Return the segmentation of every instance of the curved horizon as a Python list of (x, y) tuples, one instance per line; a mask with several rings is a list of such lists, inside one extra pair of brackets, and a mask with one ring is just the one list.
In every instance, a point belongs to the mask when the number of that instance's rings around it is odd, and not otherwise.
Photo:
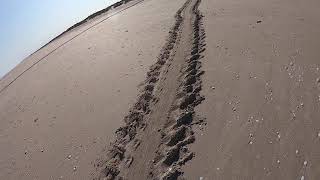
[(119, 0), (98, 0), (87, 2), (83, 0), (78, 1), (74, 0), (66, 2), (61, 0), (59, 1), (45, 1), (35, 0), (29, 1), (25, 4), (22, 4), (16, 0), (8, 2), (1, 2), (0, 23), (4, 25), (2, 29), (0, 29), (0, 52), (2, 56), (0, 63), (0, 77), (4, 77), (9, 72), (13, 69), (26, 58), (38, 50), (67, 29), (73, 25), (81, 21), (90, 15), (109, 6)]

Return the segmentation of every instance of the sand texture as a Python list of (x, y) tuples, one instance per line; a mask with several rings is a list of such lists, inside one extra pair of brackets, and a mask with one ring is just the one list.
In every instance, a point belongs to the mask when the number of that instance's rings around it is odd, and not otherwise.
[(37, 179), (154, 180), (293, 180), (320, 180), (320, 42), (320, 1), (274, 0), (133, 0), (116, 7), (99, 12), (71, 28), (27, 58), (0, 81), (0, 179)]

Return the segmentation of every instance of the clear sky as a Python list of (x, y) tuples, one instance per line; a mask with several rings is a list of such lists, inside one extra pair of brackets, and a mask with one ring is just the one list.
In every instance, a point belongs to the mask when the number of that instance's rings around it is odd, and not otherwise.
[(110, 5), (120, 0), (0, 0), (0, 78), (12, 69), (22, 60), (45, 44), (59, 34), (77, 22), (81, 21), (89, 15)]

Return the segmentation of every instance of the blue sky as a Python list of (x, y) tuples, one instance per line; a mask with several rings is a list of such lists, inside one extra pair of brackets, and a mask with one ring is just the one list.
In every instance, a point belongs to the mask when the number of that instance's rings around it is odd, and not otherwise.
[(119, 0), (0, 0), (0, 78), (13, 68), (26, 57), (56, 36), (77, 22), (81, 21), (89, 15), (110, 5)]

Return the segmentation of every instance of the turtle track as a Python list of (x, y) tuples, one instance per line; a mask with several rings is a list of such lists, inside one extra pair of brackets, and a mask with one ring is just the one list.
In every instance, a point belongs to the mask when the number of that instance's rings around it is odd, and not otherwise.
[[(151, 66), (143, 85), (142, 91), (138, 97), (136, 102), (124, 119), (125, 125), (116, 130), (116, 137), (114, 142), (112, 142), (107, 154), (106, 160), (95, 164), (96, 167), (102, 167), (102, 173), (98, 179), (126, 179), (121, 172), (125, 169), (129, 169), (134, 161), (135, 153), (144, 153), (135, 150), (144, 142), (140, 139), (140, 135), (144, 133), (147, 126), (152, 126), (152, 121), (150, 121), (150, 114), (156, 110), (156, 105), (160, 97), (166, 97), (156, 94), (162, 91), (161, 82), (170, 81), (170, 78), (167, 79), (168, 71), (173, 71), (175, 75), (179, 75), (176, 79), (177, 87), (165, 87), (176, 94), (173, 100), (169, 111), (163, 111), (161, 116), (166, 117), (163, 121), (163, 127), (158, 130), (161, 135), (161, 142), (151, 142), (154, 143), (159, 143), (155, 151), (154, 159), (148, 159), (152, 162), (148, 169), (147, 179), (156, 179), (171, 180), (183, 178), (182, 166), (193, 158), (195, 154), (188, 149), (188, 145), (195, 141), (194, 133), (192, 128), (194, 124), (202, 123), (202, 120), (196, 122), (195, 113), (195, 107), (205, 99), (200, 93), (202, 86), (201, 75), (205, 72), (201, 70), (201, 64), (202, 54), (205, 50), (205, 33), (202, 21), (203, 16), (198, 8), (202, 0), (187, 0), (179, 10), (175, 13), (175, 22), (169, 33), (167, 40), (160, 53), (155, 64)], [(187, 54), (183, 54), (186, 58), (176, 56), (179, 48), (183, 50), (187, 48)], [(169, 68), (174, 61), (179, 64), (176, 68)], [(191, 30), (191, 36), (182, 36), (182, 33), (189, 33)], [(182, 69), (177, 68), (180, 64)], [(182, 44), (179, 42), (183, 40)]]
[(149, 179), (174, 180), (179, 178), (183, 180), (181, 167), (195, 156), (195, 153), (190, 151), (187, 145), (192, 143), (196, 140), (192, 129), (193, 125), (201, 123), (205, 124), (203, 120), (199, 120), (195, 123), (195, 107), (201, 103), (205, 98), (200, 93), (202, 86), (201, 75), (205, 72), (201, 70), (201, 60), (203, 57), (202, 53), (205, 51), (205, 33), (202, 21), (203, 16), (199, 10), (198, 10), (201, 0), (197, 0), (193, 5), (191, 13), (192, 13), (193, 29), (192, 47), (189, 56), (186, 60), (186, 64), (181, 70), (180, 86), (177, 91), (176, 100), (172, 106), (172, 109), (165, 125), (161, 131), (162, 137), (162, 141), (159, 145), (154, 159), (153, 160), (153, 165), (149, 174)]
[[(175, 51), (173, 51), (179, 40), (179, 35), (181, 27), (183, 20), (182, 13), (191, 0), (187, 0), (181, 8), (176, 12), (175, 17), (175, 22), (173, 26), (169, 32), (166, 42), (161, 51), (159, 55), (155, 64), (151, 66), (149, 70), (141, 92), (137, 99), (137, 101), (130, 110), (128, 114), (124, 119), (125, 125), (121, 127), (116, 130), (116, 137), (114, 142), (112, 142), (108, 151), (106, 160), (103, 162), (97, 162), (94, 164), (97, 169), (103, 167), (102, 171), (97, 179), (123, 179), (123, 177), (119, 176), (121, 168), (129, 168), (134, 160), (131, 154), (139, 146), (141, 142), (136, 136), (138, 132), (143, 132), (147, 125), (147, 118), (145, 118), (150, 112), (150, 105), (157, 102), (157, 99), (155, 95), (155, 89), (162, 73), (163, 73), (163, 67), (167, 62), (170, 59), (175, 56)], [(127, 152), (129, 148), (132, 152)]]

